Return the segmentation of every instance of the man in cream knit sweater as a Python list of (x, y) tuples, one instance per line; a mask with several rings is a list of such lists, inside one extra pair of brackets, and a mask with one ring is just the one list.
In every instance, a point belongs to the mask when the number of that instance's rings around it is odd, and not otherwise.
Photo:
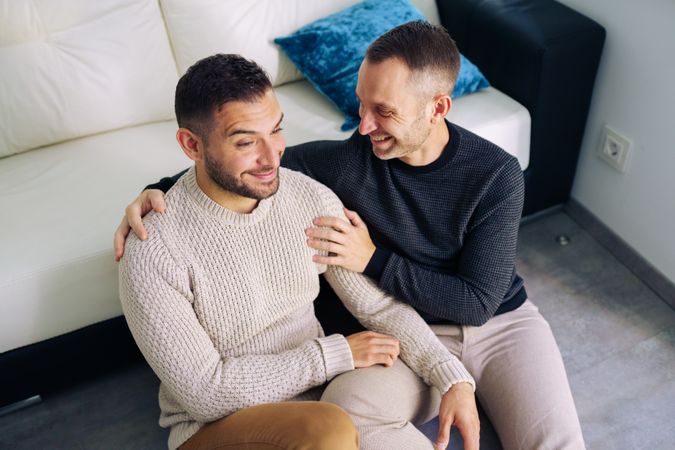
[[(354, 388), (359, 376), (350, 376), (341, 384), (339, 374), (377, 365), (385, 381), (388, 370), (398, 375), (390, 379), (416, 378), (414, 393), (390, 384), (372, 395), (391, 394), (392, 407), (388, 416), (368, 416), (367, 405), (353, 405), (349, 410), (360, 410), (357, 427), (363, 449), (433, 449), (432, 444), (413, 426), (439, 414), (460, 427), (467, 448), (478, 448), (478, 421), (473, 393), (475, 383), (462, 364), (443, 346), (413, 308), (382, 292), (370, 278), (337, 266), (325, 266), (312, 261), (317, 252), (306, 245), (305, 231), (317, 216), (345, 217), (340, 201), (329, 189), (304, 175), (278, 166), (285, 147), (281, 129), (283, 116), (266, 75), (256, 64), (235, 55), (216, 55), (198, 62), (180, 79), (176, 91), (177, 140), (185, 153), (195, 164), (166, 195), (167, 212), (150, 215), (144, 221), (150, 237), (143, 241), (130, 235), (120, 267), (120, 294), (124, 313), (139, 348), (159, 378), (160, 425), (170, 427), (169, 448), (264, 448), (357, 449), (359, 439), (346, 413), (329, 403)], [(312, 308), (322, 272), (350, 311), (370, 330), (346, 337), (338, 334), (325, 336)]]

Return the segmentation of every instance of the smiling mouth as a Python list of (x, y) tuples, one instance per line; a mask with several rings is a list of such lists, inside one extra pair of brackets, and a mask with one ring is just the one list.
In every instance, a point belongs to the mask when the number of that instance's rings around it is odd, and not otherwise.
[(387, 143), (394, 139), (392, 138), (394, 137), (387, 135), (369, 135), (370, 139), (373, 146), (377, 147)]
[(262, 181), (267, 181), (271, 180), (275, 178), (277, 173), (277, 169), (276, 168), (268, 171), (260, 172), (248, 172), (249, 174)]

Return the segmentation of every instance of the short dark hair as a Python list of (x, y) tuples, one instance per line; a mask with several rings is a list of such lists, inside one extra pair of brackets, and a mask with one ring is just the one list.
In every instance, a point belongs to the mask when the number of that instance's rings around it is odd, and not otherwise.
[(379, 63), (392, 58), (397, 58), (403, 61), (413, 73), (418, 72), (434, 72), (440, 76), (442, 88), (450, 94), (457, 80), (460, 66), (460, 56), (456, 45), (445, 28), (420, 20), (406, 23), (398, 26), (387, 32), (374, 41), (368, 48), (366, 52), (366, 59), (373, 63)]
[(201, 60), (192, 65), (178, 81), (175, 94), (175, 113), (179, 127), (189, 129), (201, 138), (206, 141), (211, 128), (215, 111), (227, 102), (238, 101), (251, 102), (262, 98), (272, 86), (270, 79), (264, 70), (254, 62), (234, 54), (217, 54)]

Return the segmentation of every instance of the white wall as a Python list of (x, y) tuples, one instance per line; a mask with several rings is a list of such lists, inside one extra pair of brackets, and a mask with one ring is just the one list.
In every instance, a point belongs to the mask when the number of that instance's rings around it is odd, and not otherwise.
[[(558, 0), (593, 19), (605, 27), (607, 36), (571, 196), (589, 210), (669, 279), (675, 283), (675, 0)], [(597, 148), (600, 144), (601, 132), (605, 123), (633, 141), (626, 173), (622, 174), (614, 170), (597, 156)]]

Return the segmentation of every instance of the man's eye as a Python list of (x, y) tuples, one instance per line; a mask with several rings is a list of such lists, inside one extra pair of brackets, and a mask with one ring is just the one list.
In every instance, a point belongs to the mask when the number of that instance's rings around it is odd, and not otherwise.
[(383, 117), (388, 117), (392, 115), (391, 111), (382, 110), (378, 110), (378, 114)]
[(253, 141), (244, 141), (242, 142), (236, 143), (237, 147), (244, 148), (249, 146), (253, 144), (255, 142)]
[(280, 128), (275, 129), (272, 134), (276, 134), (284, 130), (282, 129), (284, 128), (278, 127)]

